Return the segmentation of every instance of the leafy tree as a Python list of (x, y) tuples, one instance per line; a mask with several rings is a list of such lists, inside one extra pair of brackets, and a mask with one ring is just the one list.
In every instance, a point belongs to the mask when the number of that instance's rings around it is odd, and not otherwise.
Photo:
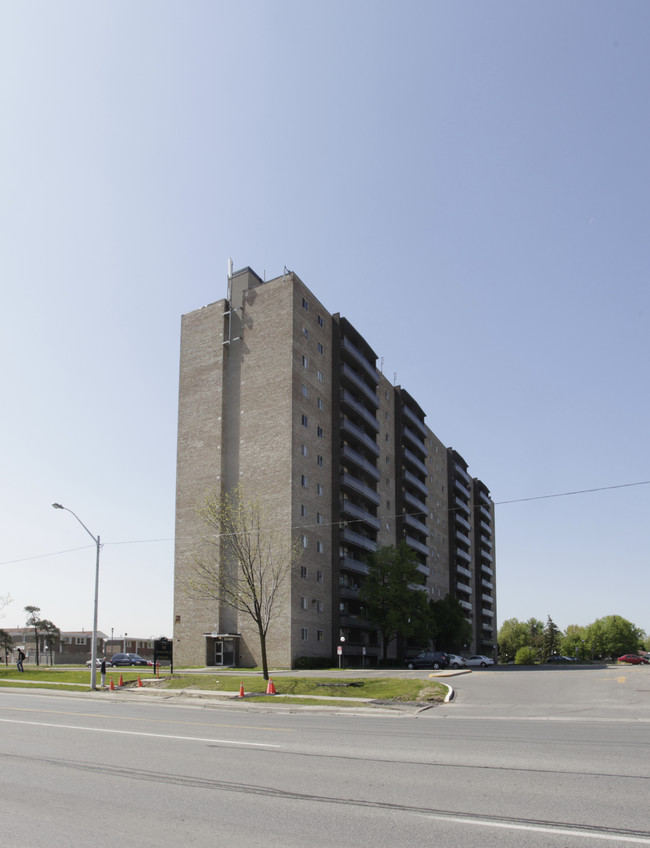
[(564, 635), (560, 638), (559, 645), (559, 650), (562, 655), (573, 657), (577, 657), (584, 660), (588, 655), (588, 646), (586, 642), (587, 631), (585, 627), (571, 624), (567, 626)]
[(524, 622), (520, 622), (517, 618), (512, 618), (503, 622), (498, 634), (499, 656), (501, 662), (506, 662), (515, 658), (517, 652), (520, 648), (530, 646), (531, 636), (531, 630), (528, 624)]
[(549, 657), (555, 653), (558, 647), (560, 638), (562, 636), (561, 632), (549, 615), (543, 631), (542, 654), (543, 661), (546, 661)]
[(5, 657), (5, 661), (7, 664), (7, 656), (10, 649), (11, 651), (13, 644), (13, 640), (10, 634), (3, 630), (0, 630), (0, 648), (3, 652)]
[(417, 567), (418, 563), (410, 548), (403, 541), (397, 546), (383, 546), (367, 558), (368, 574), (360, 590), (359, 597), (365, 609), (365, 616), (379, 632), (381, 636), (383, 661), (386, 662), (389, 644), (399, 636), (406, 638), (426, 633), (426, 621), (427, 611), (423, 592), (415, 587), (420, 583), (421, 578)]
[(241, 488), (237, 487), (230, 493), (220, 495), (216, 491), (207, 495), (199, 511), (211, 534), (207, 539), (213, 546), (213, 554), (207, 558), (196, 560), (187, 583), (188, 592), (195, 597), (212, 599), (228, 606), (251, 619), (259, 637), (264, 679), (268, 680), (267, 633), (283, 597), (283, 590), (294, 566), (303, 554), (300, 539), (287, 537), (286, 532), (272, 527), (260, 502), (246, 497)]
[(529, 640), (528, 644), (540, 655), (543, 653), (545, 624), (540, 620), (533, 617), (526, 622), (526, 625), (529, 631)]
[(38, 631), (44, 638), (44, 642), (47, 647), (51, 666), (53, 661), (52, 654), (57, 641), (60, 637), (60, 629), (49, 620), (40, 620), (37, 624)]
[(40, 607), (30, 605), (24, 607), (24, 611), (29, 614), (26, 622), (26, 626), (33, 627), (35, 636), (36, 648), (36, 655), (35, 659), (37, 667), (39, 664), (39, 631), (38, 627), (40, 618), (36, 613), (40, 613)]
[(434, 643), (437, 648), (443, 646), (445, 650), (461, 652), (472, 639), (472, 626), (465, 616), (462, 606), (457, 598), (447, 594), (444, 598), (430, 603), (433, 626), (432, 634)]

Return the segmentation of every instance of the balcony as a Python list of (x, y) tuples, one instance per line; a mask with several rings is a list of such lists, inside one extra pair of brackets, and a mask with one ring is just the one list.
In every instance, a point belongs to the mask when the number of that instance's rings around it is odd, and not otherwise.
[(405, 541), (408, 546), (417, 551), (425, 556), (429, 556), (429, 551), (428, 547), (409, 535), (405, 535)]
[(340, 539), (346, 543), (349, 544), (364, 548), (366, 550), (374, 553), (377, 549), (377, 542), (369, 538), (346, 527), (343, 527), (340, 531)]
[(414, 433), (411, 429), (406, 426), (403, 426), (402, 431), (402, 435), (414, 445), (425, 457), (428, 456), (428, 452), (422, 440), (422, 437)]
[(459, 564), (458, 565), (457, 563), (456, 568), (457, 573), (461, 574), (468, 578), (472, 578), (472, 573), (470, 570)]
[(427, 438), (427, 429), (424, 423), (420, 421), (418, 417), (411, 411), (409, 407), (403, 405), (402, 410), (403, 416), (411, 422), (416, 427), (417, 431), (421, 434), (423, 438)]
[(463, 583), (457, 582), (456, 585), (456, 589), (461, 592), (470, 597), (471, 597), (472, 593), (471, 587)]
[(455, 536), (462, 544), (468, 547), (472, 546), (471, 545), (471, 539), (459, 530), (456, 530)]
[(493, 604), (493, 597), (490, 595), (483, 594), (482, 593), (481, 598), (484, 602), (491, 604)]
[(482, 545), (488, 548), (493, 548), (493, 545), (489, 538), (483, 535), (480, 536), (480, 541)]
[(340, 427), (342, 432), (353, 435), (357, 439), (376, 456), (380, 456), (380, 450), (374, 439), (373, 439), (360, 427), (355, 424), (348, 418), (342, 417), (340, 420)]
[[(427, 577), (430, 575), (430, 570), (427, 566), (422, 564), (423, 563), (418, 563), (417, 567), (417, 571)], [(426, 586), (420, 586), (416, 588), (418, 588), (426, 590)]]
[(358, 479), (349, 473), (345, 472), (340, 475), (340, 484), (356, 492), (361, 495), (367, 500), (373, 503), (377, 506), (380, 504), (381, 500), (380, 496), (375, 491)]
[(464, 496), (469, 499), (470, 497), (470, 492), (468, 488), (464, 485), (462, 481), (458, 479), (454, 479), (454, 487)]
[(465, 480), (468, 485), (471, 483), (471, 479), (466, 471), (458, 462), (454, 462), (454, 471)]
[(494, 618), (494, 613), (492, 610), (485, 608), (484, 607), (481, 611), (482, 616), (489, 618)]
[(412, 452), (407, 448), (403, 448), (403, 455), (405, 460), (406, 460), (423, 474), (426, 476), (428, 472), (425, 464)]
[(472, 613), (472, 604), (462, 599), (458, 599), (460, 604), (462, 608), (468, 612)]
[(344, 363), (343, 362), (341, 370), (341, 375), (352, 383), (354, 387), (361, 391), (367, 399), (371, 402), (374, 407), (379, 408), (379, 400), (376, 393), (351, 367)]
[(348, 445), (342, 445), (340, 452), (340, 456), (346, 459), (354, 464), (369, 476), (376, 480), (380, 479), (381, 475), (377, 467)]
[(481, 571), (490, 575), (490, 576), (494, 576), (494, 573), (492, 569), (484, 563), (481, 563)]
[(356, 573), (367, 575), (368, 573), (368, 568), (365, 562), (346, 556), (340, 558), (340, 568), (343, 570), (352, 571)]
[(472, 562), (472, 558), (471, 555), (466, 552), (462, 549), (460, 548), (456, 548), (456, 556), (461, 558), (470, 563)]
[(352, 503), (347, 499), (343, 499), (340, 504), (341, 513), (364, 522), (376, 530), (379, 530), (381, 525), (380, 519), (374, 516), (362, 508)]
[(455, 517), (456, 523), (462, 526), (467, 532), (471, 531), (471, 525), (459, 512), (455, 512)]
[(375, 385), (379, 383), (379, 375), (376, 369), (360, 350), (346, 337), (341, 338), (341, 348), (351, 355), (355, 362), (363, 368)]
[(354, 396), (350, 392), (345, 389), (341, 390), (341, 403), (346, 405), (357, 414), (377, 432), (379, 432), (379, 424), (375, 415), (366, 408), (363, 404), (356, 400)]
[(419, 480), (420, 479), (410, 472), (404, 469), (402, 476), (403, 480), (407, 481), (414, 486), (426, 496), (428, 495), (428, 489), (426, 485)]
[(481, 504), (479, 508), (480, 510), (481, 515), (487, 519), (487, 521), (491, 522), (492, 518), (491, 512), (486, 507)]
[(413, 515), (406, 513), (403, 516), (405, 523), (409, 525), (412, 528), (422, 533), (425, 537), (428, 536), (428, 529), (426, 525)]
[(485, 521), (481, 520), (480, 523), (480, 527), (485, 531), (486, 531), (491, 534), (492, 533), (492, 529), (490, 525), (485, 522)]
[(493, 558), (490, 553), (482, 549), (480, 551), (480, 555), (481, 557), (489, 562), (493, 562)]
[(455, 503), (458, 508), (468, 516), (470, 515), (470, 509), (467, 503), (463, 501), (459, 498), (455, 496)]
[(481, 585), (487, 589), (491, 590), (492, 591), (494, 590), (494, 586), (493, 583), (488, 580), (484, 579), (481, 580)]
[(406, 491), (403, 494), (403, 498), (406, 503), (410, 506), (415, 508), (421, 513), (426, 516), (427, 512), (427, 508), (426, 504), (422, 501), (418, 500), (415, 496), (410, 493)]

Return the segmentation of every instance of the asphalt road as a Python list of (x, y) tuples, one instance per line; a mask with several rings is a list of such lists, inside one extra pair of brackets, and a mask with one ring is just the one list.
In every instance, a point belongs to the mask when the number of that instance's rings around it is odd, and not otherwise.
[(650, 785), (650, 668), (608, 669), (490, 670), (449, 678), (457, 693), (452, 703), (414, 715), (333, 712), (228, 704), (167, 702), (137, 693), (66, 695), (0, 690), (0, 787), (3, 811), (0, 845), (34, 848), (87, 848), (91, 846), (277, 846), (326, 848), (350, 845), (377, 848), (430, 845), (469, 848), (572, 848), (594, 846), (650, 845), (647, 790)]

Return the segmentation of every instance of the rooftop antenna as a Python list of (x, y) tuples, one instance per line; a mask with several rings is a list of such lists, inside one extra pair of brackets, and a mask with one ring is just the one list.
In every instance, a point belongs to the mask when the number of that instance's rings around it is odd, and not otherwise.
[(384, 358), (382, 355), (380, 358), (380, 371), (383, 375)]
[(227, 292), (228, 302), (231, 303), (232, 297), (232, 284), (233, 266), (233, 262), (232, 258), (228, 258), (227, 267)]
[(397, 381), (397, 372), (394, 372), (393, 383), (393, 385), (396, 385)]

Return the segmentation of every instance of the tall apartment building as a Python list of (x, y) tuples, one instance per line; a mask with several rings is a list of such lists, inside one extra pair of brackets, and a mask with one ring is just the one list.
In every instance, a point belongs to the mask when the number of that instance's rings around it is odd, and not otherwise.
[(270, 664), (289, 667), (302, 657), (333, 657), (342, 644), (347, 664), (372, 665), (382, 653), (376, 631), (364, 617), (358, 593), (367, 572), (366, 557), (379, 547), (405, 540), (417, 559), (423, 590), (436, 600), (449, 593), (458, 598), (473, 627), (473, 641), (466, 649), (492, 655), (496, 647), (496, 599), (494, 546), (494, 507), (485, 484), (469, 476), (466, 463), (454, 449), (446, 448), (425, 423), (425, 412), (405, 389), (393, 385), (377, 370), (377, 354), (344, 316), (329, 313), (293, 271), (266, 282), (249, 268), (228, 274), (228, 297), (182, 317), (178, 435), (175, 570), (175, 661), (182, 665), (256, 665), (260, 663), (258, 639), (250, 621), (225, 605), (194, 597), (187, 587), (193, 561), (209, 554), (206, 529), (196, 510), (208, 491), (227, 492), (238, 486), (261, 501), (273, 526), (301, 538), (304, 556), (291, 575), (289, 588), (269, 630), (267, 646)]

